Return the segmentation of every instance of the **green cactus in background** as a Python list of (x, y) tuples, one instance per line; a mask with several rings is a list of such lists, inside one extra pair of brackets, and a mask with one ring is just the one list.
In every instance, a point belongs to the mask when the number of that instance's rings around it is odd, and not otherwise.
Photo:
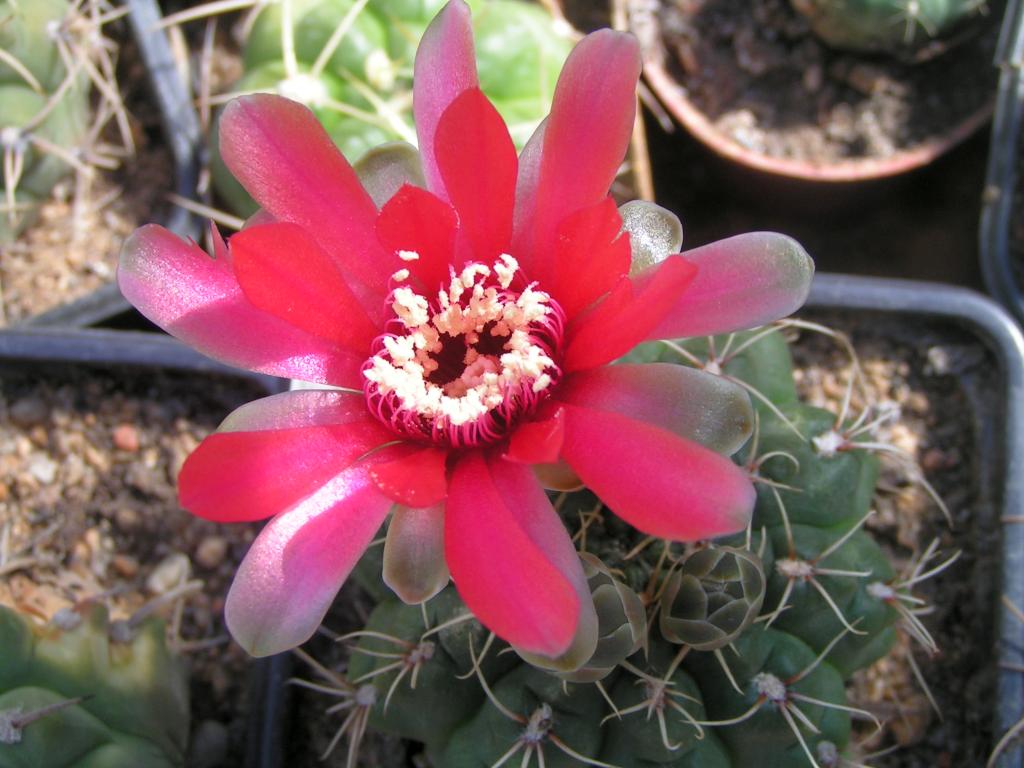
[(984, 0), (790, 0), (795, 9), (806, 17), (816, 35), (828, 44), (837, 48), (861, 52), (882, 52), (896, 54), (912, 52), (931, 40), (943, 35), (984, 10)]
[(35, 0), (28, 2), (0, 1), (0, 150), (3, 154), (2, 195), (0, 202), (0, 244), (11, 241), (34, 220), (40, 203), (48, 197), (53, 186), (69, 172), (89, 128), (88, 82), (85, 72), (68, 72), (54, 39), (75, 14), (65, 0)]
[[(888, 653), (900, 628), (934, 651), (930, 636), (907, 606), (916, 601), (865, 528), (878, 475), (877, 458), (858, 445), (863, 419), (851, 424), (798, 400), (788, 347), (780, 332), (769, 328), (725, 337), (644, 344), (629, 355), (630, 361), (683, 363), (730, 378), (753, 390), (759, 429), (734, 459), (751, 473), (759, 495), (749, 531), (718, 540), (685, 545), (644, 536), (613, 515), (604, 515), (596, 497), (586, 490), (556, 495), (556, 507), (574, 535), (599, 615), (599, 642), (593, 657), (571, 672), (554, 670), (492, 637), (470, 614), (451, 585), (418, 607), (382, 595), (364, 630), (346, 638), (354, 643), (344, 685), (351, 691), (362, 690), (363, 724), (424, 743), (430, 761), (440, 768), (472, 768), (508, 764), (620, 766), (624, 768), (729, 768), (754, 765), (776, 768), (836, 766), (851, 742), (851, 715), (874, 719), (847, 701), (845, 686), (851, 675)], [(355, 573), (360, 581), (380, 585), (381, 553), (372, 549)], [(930, 547), (918, 570), (936, 555)]]
[[(232, 93), (275, 92), (306, 104), (312, 109), (345, 156), (354, 163), (370, 150), (389, 141), (416, 143), (411, 111), (412, 70), (416, 47), (428, 24), (444, 4), (441, 0), (291, 0), (287, 19), (284, 3), (262, 7), (244, 47), (245, 73), (232, 88)], [(573, 40), (557, 31), (552, 18), (541, 7), (521, 0), (471, 0), (480, 86), (506, 121), (517, 147), (521, 149), (542, 119), (546, 116), (560, 69), (571, 48)], [(231, 175), (219, 157), (216, 124), (211, 131), (211, 169), (217, 191), (235, 212), (249, 216), (257, 206)]]
[(106, 608), (95, 602), (76, 610), (64, 609), (47, 626), (38, 626), (16, 612), (0, 605), (0, 755), (0, 768), (124, 768), (138, 766), (169, 768), (184, 765), (189, 725), (188, 685), (185, 663), (168, 648), (163, 622), (153, 617), (139, 622), (110, 622)]

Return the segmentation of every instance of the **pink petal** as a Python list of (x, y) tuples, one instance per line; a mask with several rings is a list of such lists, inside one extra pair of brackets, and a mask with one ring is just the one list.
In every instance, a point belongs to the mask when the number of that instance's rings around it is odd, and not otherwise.
[(522, 424), (518, 426), (510, 439), (508, 449), (505, 454), (505, 459), (526, 464), (554, 463), (558, 461), (564, 434), (564, 418), (561, 408), (557, 408), (550, 417)]
[(401, 600), (408, 604), (420, 604), (432, 598), (448, 584), (450, 576), (444, 557), (444, 505), (440, 505), (422, 509), (410, 509), (400, 506), (394, 508), (386, 536), (384, 547), (382, 576), (384, 581)]
[(460, 595), (479, 620), (501, 637), (522, 650), (554, 657), (569, 649), (580, 623), (593, 609), (579, 560), (565, 529), (528, 467), (492, 458), (488, 461), (479, 453), (469, 453), (455, 467), (446, 505), (445, 536), (446, 560)]
[(603, 201), (570, 215), (558, 225), (556, 241), (553, 245), (550, 258), (535, 260), (528, 274), (530, 280), (536, 280), (542, 289), (556, 299), (570, 320), (612, 288), (630, 269), (630, 242), (628, 237), (622, 237), (622, 220), (613, 199), (607, 196)]
[(270, 521), (260, 533), (240, 565), (227, 597), (225, 616), (228, 627), (235, 640), (253, 656), (266, 656), (285, 651), (306, 641), (317, 629), (339, 589), (385, 519), (393, 503), (376, 490), (363, 464), (336, 474), (311, 495)]
[(161, 227), (148, 225), (137, 230), (124, 242), (117, 279), (122, 293), (145, 316), (168, 332), (202, 352), (229, 364), (273, 375), (361, 389), (364, 380), (360, 371), (367, 355), (355, 354), (326, 339), (314, 336), (256, 308), (244, 295), (226, 259), (226, 248), (219, 248), (218, 258), (214, 259), (193, 243), (187, 243)]
[(529, 257), (528, 251), (532, 246), (532, 231), (531, 227), (534, 216), (536, 200), (536, 189), (539, 182), (541, 161), (548, 118), (545, 118), (538, 126), (519, 154), (513, 224), (513, 253), (517, 256), (528, 277), (534, 263)]
[(627, 150), (634, 123), (636, 104), (636, 88), (641, 68), (638, 42), (630, 35), (604, 29), (584, 37), (569, 55), (559, 78), (544, 135), (543, 155), (537, 185), (532, 220), (523, 221), (524, 229), (534, 232), (522, 257), (531, 268), (534, 261), (548, 257), (558, 223), (577, 210), (598, 204), (605, 198)]
[(464, 91), (478, 86), (473, 38), (469, 8), (463, 0), (451, 0), (428, 26), (418, 46), (414, 66), (414, 92), (413, 109), (424, 174), (428, 188), (444, 200), (449, 200), (435, 157), (435, 133), (442, 115), (451, 103)]
[(606, 298), (574, 321), (568, 328), (568, 343), (562, 368), (567, 372), (578, 371), (603, 365), (623, 355), (646, 338), (678, 300), (694, 278), (697, 268), (680, 256), (674, 255), (634, 279), (624, 277)]
[(698, 267), (698, 273), (692, 284), (648, 337), (659, 339), (716, 334), (756, 327), (790, 314), (800, 307), (806, 299), (814, 271), (813, 262), (799, 243), (787, 236), (768, 232), (754, 232), (740, 235), (687, 251), (683, 255)]
[(276, 219), (298, 224), (314, 236), (324, 250), (338, 263), (344, 274), (359, 285), (352, 284), (367, 301), (382, 300), (387, 288), (387, 279), (396, 268), (377, 240), (375, 232), (376, 206), (361, 185), (355, 173), (310, 110), (300, 104), (272, 94), (254, 94), (233, 100), (226, 106), (219, 123), (221, 152), (227, 166), (251, 195)]
[(428, 191), (406, 184), (383, 207), (377, 220), (377, 232), (380, 242), (397, 256), (399, 251), (413, 252), (418, 256), (415, 260), (400, 262), (431, 296), (449, 277), (449, 265), (452, 261), (458, 220), (453, 208)]
[(217, 432), (245, 432), (356, 424), (367, 421), (368, 412), (363, 394), (332, 390), (303, 389), (277, 394), (246, 403), (229, 414), (218, 428)]
[(246, 228), (229, 240), (233, 269), (245, 295), (255, 306), (315, 336), (329, 340), (358, 354), (366, 355), (374, 338), (383, 330), (368, 317), (335, 264), (306, 231), (292, 223), (282, 222)]
[(449, 198), (458, 214), (460, 236), (465, 237), (470, 249), (470, 258), (487, 263), (508, 249), (510, 243), (517, 171), (517, 159), (515, 147), (503, 120), (485, 95), (478, 88), (468, 88), (455, 98), (438, 121), (434, 143), (434, 158)]
[(255, 226), (274, 223), (276, 220), (270, 213), (263, 209), (259, 209), (244, 222), (243, 229)]
[(613, 512), (644, 533), (662, 538), (687, 541), (709, 538), (735, 532), (748, 525), (756, 496), (752, 483), (741, 469), (720, 455), (657, 427), (634, 420), (620, 414), (575, 406), (566, 406), (566, 434), (562, 455), (583, 481)]
[(561, 401), (582, 407), (611, 412), (667, 430), (719, 453), (730, 455), (740, 448), (752, 434), (754, 416), (750, 400), (745, 390), (725, 378), (684, 366), (666, 363), (651, 363), (642, 365), (624, 364), (607, 366), (577, 373), (565, 378), (559, 385), (556, 396)]
[(186, 460), (178, 477), (181, 506), (198, 516), (219, 522), (235, 522), (263, 519), (279, 513), (314, 493), (333, 477), (373, 449), (394, 439), (392, 434), (367, 412), (362, 396), (350, 393), (308, 390), (280, 394), (245, 405), (230, 415), (218, 432), (208, 436)]
[(421, 508), (433, 506), (441, 503), (447, 495), (446, 461), (448, 457), (448, 451), (435, 448), (423, 448), (409, 453), (389, 462), (375, 464), (370, 471), (371, 478), (384, 495), (396, 502), (410, 508)]

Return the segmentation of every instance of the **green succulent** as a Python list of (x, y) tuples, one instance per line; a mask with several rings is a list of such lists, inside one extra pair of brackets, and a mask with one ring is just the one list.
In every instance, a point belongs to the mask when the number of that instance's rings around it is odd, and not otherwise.
[(0, 606), (0, 751), (0, 768), (125, 768), (132, 766), (171, 768), (184, 766), (189, 727), (188, 679), (185, 663), (167, 646), (163, 622), (156, 619), (145, 620), (137, 627), (110, 621), (106, 608), (97, 603), (59, 613), (49, 625), (39, 626), (13, 610)]

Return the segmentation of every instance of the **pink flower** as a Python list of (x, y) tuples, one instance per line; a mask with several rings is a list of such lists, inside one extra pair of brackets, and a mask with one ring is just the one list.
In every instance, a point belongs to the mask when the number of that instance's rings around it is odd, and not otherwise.
[(468, 7), (452, 0), (432, 23), (421, 44), (415, 64), (415, 114), (426, 188), (405, 184), (379, 209), (308, 109), (277, 96), (253, 95), (228, 104), (220, 127), (223, 159), (263, 209), (228, 245), (218, 238), (214, 258), (155, 225), (138, 230), (125, 246), (118, 278), (124, 294), (151, 320), (210, 356), (257, 371), (344, 388), (293, 391), (238, 408), (187, 460), (180, 477), (181, 504), (200, 517), (223, 522), (270, 519), (241, 564), (227, 599), (226, 618), (234, 637), (255, 656), (279, 652), (305, 641), (319, 625), (336, 592), (391, 511), (384, 575), (406, 601), (426, 600), (452, 578), (466, 603), (485, 625), (523, 651), (549, 657), (592, 649), (596, 616), (574, 547), (537, 478), (578, 477), (618, 515), (647, 534), (686, 541), (738, 531), (748, 523), (755, 495), (748, 477), (727, 458), (749, 436), (747, 397), (721, 378), (672, 364), (609, 365), (643, 340), (726, 332), (763, 324), (795, 310), (805, 298), (813, 266), (800, 246), (780, 234), (754, 233), (671, 256), (631, 276), (631, 247), (608, 191), (631, 136), (640, 60), (633, 38), (606, 30), (589, 35), (574, 49), (561, 75), (550, 115), (517, 159), (507, 128), (477, 86)]

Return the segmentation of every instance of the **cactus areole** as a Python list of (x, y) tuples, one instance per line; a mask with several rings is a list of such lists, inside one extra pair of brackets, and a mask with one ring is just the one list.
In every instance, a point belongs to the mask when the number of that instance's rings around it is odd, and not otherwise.
[(414, 69), (414, 110), (419, 148), (387, 146), (354, 171), (307, 108), (277, 95), (255, 94), (229, 103), (220, 122), (221, 155), (262, 209), (226, 243), (214, 232), (214, 257), (154, 225), (139, 229), (125, 245), (119, 271), (120, 289), (146, 316), (182, 340), (226, 363), (339, 389), (304, 389), (256, 401), (237, 410), (190, 457), (179, 476), (182, 505), (199, 516), (224, 523), (271, 518), (242, 562), (226, 602), (227, 622), (235, 638), (255, 656), (283, 651), (304, 641), (316, 630), (337, 591), (390, 513), (383, 577), (409, 603), (430, 599), (452, 578), (463, 600), (483, 624), (522, 652), (560, 661), (561, 670), (580, 667), (595, 653), (599, 622), (582, 564), (544, 488), (587, 485), (617, 515), (644, 533), (674, 540), (696, 540), (738, 531), (748, 524), (756, 496), (748, 473), (728, 459), (751, 435), (752, 409), (745, 391), (721, 377), (671, 364), (612, 364), (642, 341), (753, 328), (794, 311), (806, 296), (814, 266), (800, 245), (782, 235), (756, 232), (681, 253), (678, 219), (650, 203), (618, 210), (608, 191), (624, 157), (633, 127), (640, 59), (634, 38), (604, 29), (581, 40), (565, 63), (547, 119), (518, 156), (505, 124), (478, 86), (468, 5), (451, 0), (431, 23), (419, 46)]

